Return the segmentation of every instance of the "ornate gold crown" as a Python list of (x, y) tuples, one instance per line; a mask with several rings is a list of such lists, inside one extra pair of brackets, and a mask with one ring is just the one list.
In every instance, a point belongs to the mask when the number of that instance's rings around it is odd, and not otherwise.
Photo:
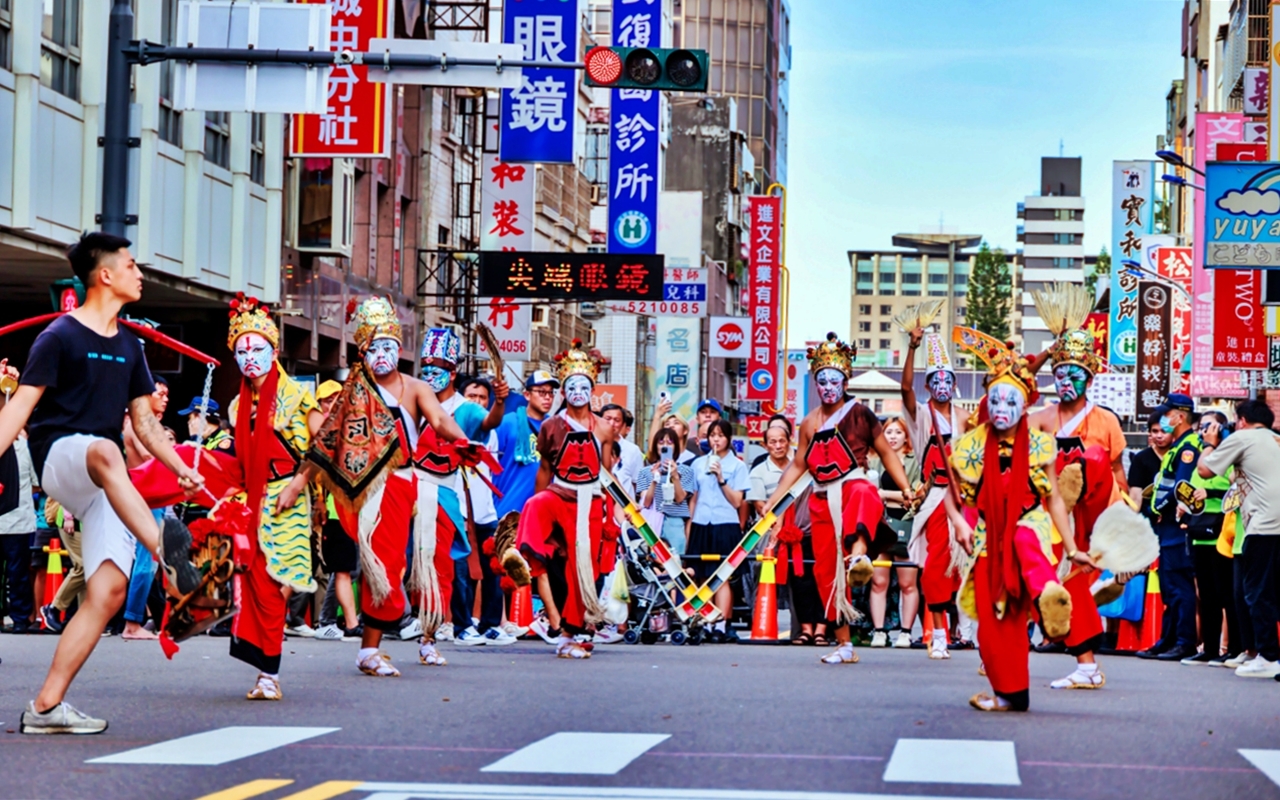
[(847, 378), (852, 377), (853, 367), (853, 361), (856, 356), (856, 348), (839, 340), (835, 332), (828, 332), (826, 341), (807, 349), (806, 353), (810, 366), (810, 372), (815, 375), (820, 370), (826, 368), (834, 368), (843, 373)]
[(1077, 365), (1096, 375), (1102, 364), (1094, 349), (1094, 336), (1081, 328), (1096, 303), (1092, 293), (1081, 284), (1059, 283), (1046, 290), (1037, 290), (1032, 293), (1037, 310), (1046, 326), (1057, 338), (1049, 350), (1054, 368), (1061, 365)]
[(347, 322), (357, 322), (354, 338), (356, 344), (361, 353), (366, 350), (375, 338), (391, 338), (403, 343), (401, 325), (394, 307), (387, 297), (380, 296), (372, 296), (357, 304), (354, 297), (348, 303)]
[(242, 293), (238, 293), (236, 298), (230, 302), (230, 322), (227, 342), (229, 349), (233, 349), (237, 339), (248, 333), (257, 333), (263, 336), (274, 348), (278, 349), (279, 331), (270, 314), (269, 308), (254, 297), (247, 297)]
[(1102, 361), (1095, 351), (1095, 337), (1086, 330), (1078, 328), (1061, 335), (1049, 350), (1053, 366), (1068, 365), (1078, 365), (1092, 374), (1097, 374), (1101, 367)]
[(594, 383), (597, 378), (600, 362), (597, 357), (583, 350), (581, 340), (574, 339), (569, 350), (557, 354), (553, 360), (558, 378), (562, 385), (568, 377), (575, 375), (583, 375), (587, 377)]
[(984, 384), (987, 389), (998, 383), (1007, 383), (1020, 390), (1030, 403), (1037, 402), (1039, 395), (1036, 380), (1028, 360), (1016, 351), (1011, 343), (1003, 343), (993, 337), (971, 328), (956, 326), (953, 331), (953, 342), (983, 362), (989, 373)]

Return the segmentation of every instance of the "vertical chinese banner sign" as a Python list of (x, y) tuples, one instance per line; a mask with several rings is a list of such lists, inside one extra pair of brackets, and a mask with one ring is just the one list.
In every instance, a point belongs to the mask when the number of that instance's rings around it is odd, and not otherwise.
[(1263, 271), (1259, 269), (1239, 270), (1217, 269), (1215, 273), (1216, 292), (1213, 307), (1213, 368), (1261, 370), (1268, 366), (1268, 343), (1265, 335), (1262, 304), (1263, 282)]
[[(1238, 373), (1212, 370), (1215, 359), (1214, 334), (1214, 305), (1215, 283), (1214, 271), (1206, 270), (1204, 255), (1205, 219), (1203, 191), (1188, 189), (1186, 197), (1192, 201), (1189, 205), (1193, 224), (1193, 271), (1191, 390), (1192, 395), (1223, 398), (1248, 396), (1241, 387)], [(1197, 113), (1195, 119), (1195, 136), (1194, 159), (1196, 169), (1204, 171), (1206, 162), (1217, 159), (1217, 144), (1224, 142), (1240, 142), (1243, 134), (1243, 116), (1238, 113)]]
[(1151, 232), (1153, 199), (1153, 164), (1149, 161), (1114, 161), (1113, 166), (1112, 234), (1109, 345), (1110, 363), (1115, 366), (1133, 366), (1136, 362), (1138, 332), (1137, 328), (1138, 278), (1127, 273), (1122, 262), (1126, 260), (1142, 261), (1143, 236)]
[[(637, 89), (615, 89), (610, 92), (610, 137), (608, 223), (608, 253), (652, 254), (657, 252), (656, 238), (658, 203), (660, 96), (657, 91)], [(661, 32), (660, 4), (638, 2), (634, 0), (612, 0), (613, 42), (614, 46), (635, 47), (657, 46), (659, 42), (653, 40)]]
[[(366, 80), (366, 66), (345, 65), (333, 67), (329, 80), (327, 113), (317, 115), (292, 115), (291, 156), (355, 158), (360, 157), (389, 157), (391, 153), (391, 106), (387, 83), (372, 83)], [(350, 50), (354, 52), (366, 51), (370, 38), (391, 38), (394, 13), (390, 0), (346, 0), (332, 4), (330, 46), (333, 51)], [(322, 2), (326, 0), (302, 0), (306, 2)]]
[(1172, 305), (1172, 289), (1160, 283), (1142, 281), (1139, 286), (1138, 352), (1136, 362), (1136, 414), (1140, 417), (1147, 417), (1163, 402), (1169, 391), (1170, 363), (1168, 346)]
[[(577, 72), (573, 70), (522, 68), (522, 87), (502, 90), (501, 111), (500, 156), (503, 162), (572, 163), (573, 158)], [(576, 62), (578, 53), (578, 3), (561, 0), (507, 0), (503, 9), (503, 43), (522, 45), (524, 60)]]
[(1109, 315), (1105, 312), (1091, 312), (1086, 319), (1084, 327), (1094, 338), (1094, 351), (1104, 362), (1108, 362), (1108, 335)]
[[(482, 211), (481, 250), (533, 251), (534, 167), (530, 165), (502, 162), (497, 154), (485, 154), (482, 160), (483, 170), (481, 193)], [(481, 297), (480, 301), (481, 317), (494, 333), (505, 360), (527, 361), (530, 349), (532, 306), (527, 303), (517, 304), (514, 297)], [(488, 351), (481, 338), (479, 345), (482, 353)]]
[(651, 396), (657, 398), (660, 392), (666, 391), (672, 400), (672, 413), (678, 414), (684, 419), (692, 419), (695, 414), (700, 392), (700, 376), (702, 349), (701, 342), (701, 322), (700, 318), (660, 316), (656, 318), (656, 364)]
[(1172, 292), (1172, 305), (1170, 351), (1171, 363), (1170, 392), (1188, 393), (1190, 389), (1190, 357), (1192, 312), (1190, 299), (1192, 288), (1192, 247), (1157, 247), (1152, 258), (1155, 265), (1155, 272), (1184, 290)]
[(749, 258), (749, 320), (751, 328), (751, 355), (747, 371), (746, 400), (777, 402), (779, 348), (778, 344), (779, 312), (781, 217), (781, 202), (778, 196), (751, 196), (749, 210), (751, 224)]

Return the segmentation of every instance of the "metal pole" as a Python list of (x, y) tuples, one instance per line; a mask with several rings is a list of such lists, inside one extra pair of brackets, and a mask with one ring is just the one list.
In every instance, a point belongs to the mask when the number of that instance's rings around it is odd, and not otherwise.
[(134, 15), (129, 0), (114, 0), (110, 14), (108, 34), (106, 90), (104, 113), (102, 196), (100, 227), (104, 232), (120, 236), (125, 236), (128, 195), (128, 159), (130, 67), (126, 54), (133, 33)]
[(947, 343), (948, 353), (950, 362), (954, 365), (956, 361), (954, 338), (951, 333), (955, 325), (954, 299), (956, 242), (953, 237), (949, 242), (948, 267), (946, 290), (947, 294), (945, 306), (947, 317), (940, 331)]

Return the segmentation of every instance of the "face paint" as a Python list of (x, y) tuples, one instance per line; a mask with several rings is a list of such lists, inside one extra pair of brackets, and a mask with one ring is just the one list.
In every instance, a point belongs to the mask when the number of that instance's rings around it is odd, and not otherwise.
[(1025, 398), (1021, 392), (1013, 386), (1003, 383), (998, 383), (990, 389), (987, 396), (988, 413), (994, 428), (1000, 431), (1008, 431), (1018, 424), (1025, 410)]
[(844, 395), (846, 379), (842, 372), (828, 366), (818, 371), (815, 378), (818, 394), (821, 402), (825, 405), (833, 405), (839, 403)]
[(373, 340), (364, 355), (365, 363), (373, 372), (377, 376), (385, 376), (395, 371), (398, 364), (401, 346), (397, 340), (383, 337)]
[(1085, 395), (1088, 381), (1088, 372), (1078, 365), (1068, 364), (1055, 368), (1053, 373), (1055, 386), (1061, 401), (1066, 402), (1071, 402)]
[(947, 403), (951, 401), (955, 392), (955, 375), (949, 370), (940, 370), (929, 375), (925, 382), (932, 399), (939, 403)]
[(275, 358), (275, 350), (267, 340), (262, 335), (255, 333), (247, 333), (237, 339), (234, 346), (235, 358), (241, 372), (247, 378), (256, 378), (265, 375), (269, 370)]
[(443, 392), (448, 386), (451, 378), (451, 373), (445, 369), (435, 366), (427, 366), (423, 368), (423, 379), (435, 393)]
[(577, 408), (589, 405), (593, 385), (590, 379), (583, 375), (575, 375), (568, 378), (563, 385), (565, 400), (568, 405)]

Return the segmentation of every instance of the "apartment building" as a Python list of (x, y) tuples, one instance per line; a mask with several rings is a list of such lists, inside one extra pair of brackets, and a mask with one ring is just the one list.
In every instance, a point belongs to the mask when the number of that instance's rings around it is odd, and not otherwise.
[(1041, 352), (1054, 338), (1037, 314), (1031, 292), (1057, 282), (1083, 283), (1084, 277), (1085, 255), (1083, 243), (1085, 200), (1081, 195), (1081, 158), (1046, 157), (1041, 159), (1040, 190), (1038, 195), (1027, 196), (1017, 207), (1018, 241), (1024, 243), (1017, 299), (1021, 311), (1023, 346), (1026, 352)]

